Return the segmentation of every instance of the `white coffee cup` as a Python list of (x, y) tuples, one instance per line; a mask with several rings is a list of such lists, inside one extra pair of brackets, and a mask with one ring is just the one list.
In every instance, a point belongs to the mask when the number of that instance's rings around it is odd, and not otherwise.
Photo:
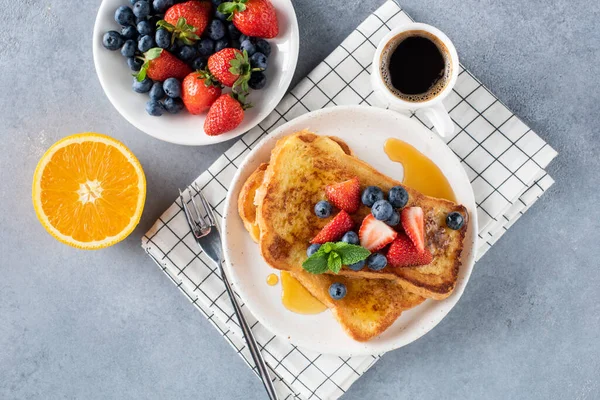
[[(421, 109), (425, 115), (431, 122), (440, 136), (450, 136), (454, 131), (454, 125), (447, 111), (442, 103), (443, 99), (451, 92), (457, 80), (459, 68), (459, 62), (456, 50), (452, 42), (445, 34), (435, 27), (421, 23), (410, 23), (391, 30), (379, 43), (373, 59), (371, 78), (373, 89), (385, 106), (394, 110), (406, 110), (415, 111)], [(384, 80), (381, 72), (382, 56), (386, 46), (395, 38), (400, 35), (412, 31), (423, 31), (436, 38), (446, 48), (439, 50), (447, 54), (446, 62), (450, 63), (450, 70), (444, 87), (434, 97), (421, 101), (410, 101), (400, 98), (389, 89)]]

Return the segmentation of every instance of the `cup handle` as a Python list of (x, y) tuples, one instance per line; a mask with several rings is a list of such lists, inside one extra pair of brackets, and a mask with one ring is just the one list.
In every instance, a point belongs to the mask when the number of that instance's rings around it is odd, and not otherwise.
[(430, 107), (424, 108), (423, 112), (427, 118), (431, 121), (435, 128), (438, 134), (442, 137), (451, 136), (454, 132), (454, 124), (445, 108), (441, 102)]

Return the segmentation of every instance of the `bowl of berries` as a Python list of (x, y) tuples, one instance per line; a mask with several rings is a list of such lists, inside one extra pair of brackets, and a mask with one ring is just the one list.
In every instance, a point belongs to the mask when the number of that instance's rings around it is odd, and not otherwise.
[(101, 84), (108, 98), (122, 116), (137, 128), (158, 139), (182, 145), (206, 145), (229, 140), (251, 129), (271, 113), (288, 89), (297, 63), (299, 43), (298, 23), (290, 0), (102, 0), (94, 28), (93, 51), (95, 67)]

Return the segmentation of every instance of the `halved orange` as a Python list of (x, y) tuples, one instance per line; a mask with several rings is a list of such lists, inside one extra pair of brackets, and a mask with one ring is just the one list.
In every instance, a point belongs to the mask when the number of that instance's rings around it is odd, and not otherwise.
[(81, 133), (64, 138), (53, 145), (41, 158), (34, 173), (32, 193), (33, 204), (38, 218), (46, 230), (59, 241), (77, 248), (86, 249), (98, 249), (110, 246), (126, 238), (138, 224), (142, 214), (146, 193), (145, 175), (139, 162), (130, 150), (120, 142), (105, 135), (94, 133)]

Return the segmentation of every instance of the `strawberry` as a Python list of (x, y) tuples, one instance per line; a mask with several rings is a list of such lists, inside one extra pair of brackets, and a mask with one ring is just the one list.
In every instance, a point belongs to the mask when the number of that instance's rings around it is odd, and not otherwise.
[(208, 57), (208, 69), (215, 78), (225, 86), (233, 88), (235, 92), (244, 94), (249, 92), (248, 83), (252, 72), (261, 69), (251, 68), (246, 49), (242, 52), (233, 48), (226, 48)]
[(218, 11), (224, 14), (229, 15), (237, 29), (244, 34), (251, 37), (272, 38), (276, 37), (279, 32), (278, 22), (275, 9), (269, 0), (235, 0), (223, 3), (218, 7)]
[(377, 220), (371, 213), (365, 217), (362, 223), (359, 232), (360, 245), (372, 252), (377, 251), (381, 249), (391, 242), (397, 237), (398, 233), (385, 223), (385, 222)]
[(402, 226), (405, 232), (412, 241), (419, 252), (423, 252), (425, 248), (424, 216), (423, 211), (421, 207), (409, 207), (402, 209), (401, 218)]
[(207, 1), (197, 1), (193, 0), (173, 5), (168, 9), (164, 16), (164, 20), (159, 21), (157, 25), (173, 33), (172, 38), (172, 42), (176, 39), (180, 39), (186, 44), (190, 45), (200, 38), (209, 22), (211, 17), (211, 4)]
[(346, 211), (342, 210), (328, 223), (324, 226), (320, 232), (310, 241), (314, 244), (316, 243), (321, 244), (329, 242), (333, 242), (337, 241), (347, 232), (352, 229), (354, 223), (350, 216)]
[(202, 71), (197, 71), (189, 74), (182, 82), (182, 96), (181, 96), (186, 108), (191, 114), (200, 114), (208, 110), (213, 103), (221, 96), (221, 88), (211, 80), (210, 75)]
[(250, 106), (244, 104), (234, 97), (237, 95), (222, 94), (210, 107), (204, 123), (204, 130), (207, 135), (214, 136), (218, 135), (236, 128), (242, 121), (244, 117), (244, 109)]
[(355, 213), (359, 208), (361, 202), (360, 199), (361, 194), (360, 189), (359, 179), (355, 177), (351, 179), (340, 183), (327, 186), (325, 190), (328, 200), (336, 207), (346, 211), (351, 214)]
[(147, 76), (156, 81), (163, 81), (172, 77), (182, 80), (193, 71), (185, 63), (174, 56), (166, 50), (159, 48), (153, 48), (144, 53), (144, 59), (145, 61), (140, 70), (136, 75), (138, 81), (142, 81)]
[(426, 265), (432, 262), (433, 257), (428, 248), (421, 252), (417, 249), (410, 238), (402, 232), (392, 243), (387, 253), (386, 257), (390, 266), (395, 267), (402, 267)]

